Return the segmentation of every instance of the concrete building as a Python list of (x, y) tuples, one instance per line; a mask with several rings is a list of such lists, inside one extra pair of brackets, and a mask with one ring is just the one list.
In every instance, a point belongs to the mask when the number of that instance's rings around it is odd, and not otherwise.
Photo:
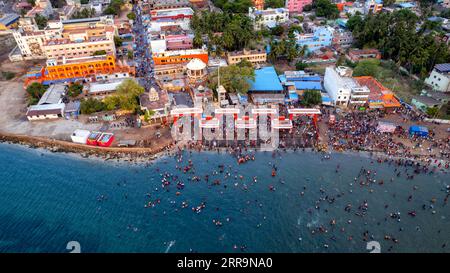
[(443, 92), (450, 92), (450, 63), (446, 63), (442, 64), (439, 64), (435, 65), (435, 66), (429, 77), (425, 79), (425, 83), (433, 88), (433, 90)]
[(227, 52), (227, 61), (229, 65), (232, 65), (240, 63), (244, 59), (254, 64), (261, 64), (266, 63), (267, 59), (267, 54), (265, 50), (249, 50), (245, 49), (242, 51)]
[(194, 11), (189, 7), (182, 7), (184, 8), (164, 9), (156, 10), (152, 10), (150, 13), (152, 22), (153, 21), (166, 20), (174, 20), (191, 19), (194, 14)]
[(346, 67), (327, 67), (325, 71), (324, 82), (324, 87), (332, 101), (333, 105), (341, 105), (346, 106), (349, 104), (363, 104), (367, 102), (369, 97), (370, 90), (366, 86), (362, 86), (355, 80), (351, 77), (344, 76), (346, 72)]
[(191, 49), (187, 50), (177, 50), (173, 51), (153, 52), (152, 57), (155, 65), (175, 64), (182, 63), (186, 63), (195, 58), (201, 59), (204, 63), (208, 63), (208, 53), (206, 49)]
[(383, 1), (381, 0), (366, 0), (364, 7), (364, 13), (367, 14), (371, 12), (375, 14), (381, 12), (383, 7)]
[(286, 7), (289, 11), (291, 13), (299, 13), (303, 12), (303, 10), (304, 6), (309, 5), (311, 5), (313, 1), (311, 0), (286, 0)]
[(20, 22), (20, 26), (17, 30), (13, 30), (13, 35), (15, 40), (22, 55), (23, 59), (58, 58), (63, 56), (68, 57), (90, 56), (96, 51), (104, 50), (110, 54), (115, 54), (114, 36), (118, 32), (114, 26), (113, 21), (110, 17), (104, 16), (105, 17), (54, 21), (49, 21), (47, 26), (44, 30), (40, 30), (31, 22), (25, 18)]
[(187, 76), (190, 84), (197, 86), (200, 84), (205, 82), (207, 76), (207, 72), (206, 65), (203, 61), (197, 58), (193, 58), (186, 66), (187, 70)]
[(82, 28), (77, 29), (63, 30), (61, 37), (62, 38), (49, 40), (43, 43), (43, 51), (48, 59), (59, 59), (63, 57), (69, 58), (73, 58), (93, 56), (97, 52), (104, 51), (109, 55), (115, 55), (116, 51), (114, 39), (116, 32), (115, 28), (111, 26), (106, 26), (104, 27)]
[(352, 45), (353, 41), (353, 37), (352, 32), (343, 30), (344, 29), (336, 29), (334, 32), (332, 42), (332, 46), (337, 49), (337, 48), (341, 48), (344, 49), (348, 48)]
[(333, 35), (334, 29), (328, 26), (319, 26), (317, 27), (313, 27), (312, 33), (296, 33), (297, 43), (301, 46), (307, 46), (308, 52), (313, 52), (323, 47), (331, 46), (333, 39)]
[(375, 49), (350, 49), (348, 53), (347, 58), (353, 62), (357, 62), (361, 60), (368, 59), (381, 59), (381, 54), (379, 50)]
[(61, 103), (59, 104), (55, 104), (37, 105), (33, 105), (28, 108), (26, 115), (28, 120), (31, 121), (41, 120), (52, 119), (56, 119), (64, 116), (65, 103)]
[(149, 9), (152, 10), (171, 9), (189, 7), (189, 0), (150, 0), (148, 1)]
[(3, 31), (17, 27), (19, 19), (19, 15), (14, 13), (10, 13), (2, 14), (0, 12), (0, 31)]
[(149, 92), (141, 94), (139, 98), (141, 110), (150, 113), (150, 112), (154, 113), (149, 117), (156, 122), (156, 119), (160, 119), (162, 121), (163, 119), (168, 117), (169, 113), (170, 102), (169, 97), (167, 91), (163, 90), (159, 92), (152, 87)]
[(254, 26), (255, 30), (260, 30), (262, 26), (269, 27), (267, 28), (272, 28), (278, 25), (286, 22), (289, 18), (289, 13), (288, 9), (284, 8), (271, 9), (262, 10), (258, 10), (254, 7), (250, 7), (248, 15), (253, 22), (254, 22)]
[(53, 8), (50, 1), (48, 0), (35, 0), (35, 5), (31, 10), (26, 13), (25, 17), (29, 17), (34, 18), (36, 14), (49, 18), (53, 13)]

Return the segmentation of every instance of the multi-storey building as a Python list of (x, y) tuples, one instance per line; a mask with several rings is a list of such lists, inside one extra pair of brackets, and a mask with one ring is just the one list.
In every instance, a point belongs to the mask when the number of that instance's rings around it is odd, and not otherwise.
[(191, 19), (194, 14), (194, 11), (189, 7), (183, 7), (185, 8), (165, 9), (157, 10), (153, 10), (150, 12), (152, 21), (165, 20), (178, 20), (188, 18), (186, 19)]
[(435, 65), (435, 66), (429, 77), (425, 79), (425, 83), (433, 88), (433, 90), (437, 91), (446, 92), (450, 92), (450, 65), (449, 63), (445, 63), (443, 64), (439, 64)]
[(12, 32), (23, 58), (26, 59), (49, 58), (58, 58), (63, 56), (72, 57), (91, 56), (94, 52), (104, 50), (110, 54), (115, 54), (114, 37), (117, 31), (112, 20), (107, 17), (93, 18), (70, 20), (54, 21), (49, 21), (48, 26), (43, 30), (39, 30), (36, 25), (25, 24)]
[(299, 13), (303, 12), (303, 10), (304, 6), (312, 4), (312, 0), (286, 0), (286, 7), (289, 11), (291, 13)]
[(201, 59), (204, 63), (208, 63), (208, 54), (207, 50), (203, 49), (192, 49), (188, 50), (177, 50), (173, 51), (153, 52), (153, 60), (155, 65), (175, 64), (182, 63), (186, 63), (195, 58)]
[(262, 10), (258, 10), (250, 6), (248, 15), (253, 21), (255, 30), (259, 30), (263, 25), (269, 28), (273, 28), (279, 24), (285, 23), (289, 18), (289, 13), (288, 9), (284, 8), (270, 9)]
[(88, 57), (100, 52), (105, 52), (109, 55), (115, 55), (116, 50), (114, 41), (115, 29), (111, 26), (107, 26), (105, 27), (83, 28), (67, 30), (63, 30), (61, 39), (53, 39), (46, 41), (43, 45), (43, 51), (48, 59), (58, 59), (64, 57), (69, 58)]
[(53, 8), (50, 1), (48, 0), (36, 0), (35, 3), (34, 7), (29, 11), (27, 13), (25, 16), (26, 17), (35, 17), (36, 13), (40, 15), (48, 18), (49, 17), (53, 14)]
[(323, 47), (330, 46), (332, 43), (334, 30), (328, 26), (320, 26), (318, 27), (314, 27), (312, 33), (296, 33), (297, 39), (297, 43), (301, 46), (307, 46), (308, 52), (313, 52)]
[(324, 82), (324, 87), (327, 92), (332, 100), (333, 104), (346, 106), (350, 103), (351, 104), (363, 104), (367, 102), (369, 98), (370, 90), (366, 86), (362, 86), (355, 80), (352, 77), (344, 76), (346, 68), (342, 67), (327, 67), (325, 71)]
[(369, 12), (376, 13), (381, 12), (383, 7), (383, 1), (381, 0), (367, 0), (365, 3), (364, 10), (365, 12), (363, 13), (368, 14)]
[(353, 42), (353, 36), (351, 32), (350, 31), (346, 31), (341, 29), (336, 29), (333, 35), (332, 43), (333, 47), (338, 48), (347, 48), (351, 46)]
[(243, 51), (228, 52), (227, 55), (227, 61), (229, 65), (239, 64), (242, 60), (246, 60), (254, 64), (261, 64), (266, 62), (267, 60), (267, 54), (265, 50), (248, 50), (244, 49)]

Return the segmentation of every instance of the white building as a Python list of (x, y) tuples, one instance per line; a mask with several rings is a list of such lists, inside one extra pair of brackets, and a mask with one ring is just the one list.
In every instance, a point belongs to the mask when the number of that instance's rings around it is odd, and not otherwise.
[(254, 22), (254, 26), (255, 30), (261, 29), (261, 26), (265, 26), (269, 28), (272, 28), (280, 24), (287, 22), (289, 18), (289, 10), (285, 8), (278, 8), (274, 9), (270, 8), (265, 10), (258, 10), (250, 6), (248, 15), (253, 22)]
[(434, 90), (444, 92), (450, 92), (450, 63), (445, 63), (443, 64), (439, 64), (435, 65), (435, 66), (429, 77), (425, 79), (425, 83), (432, 87), (433, 89)]
[(334, 105), (343, 105), (345, 106), (349, 104), (363, 104), (368, 101), (370, 90), (366, 86), (362, 86), (357, 83), (352, 77), (345, 76), (347, 70), (343, 67), (327, 67), (325, 71), (324, 81), (324, 85), (325, 89), (329, 95)]

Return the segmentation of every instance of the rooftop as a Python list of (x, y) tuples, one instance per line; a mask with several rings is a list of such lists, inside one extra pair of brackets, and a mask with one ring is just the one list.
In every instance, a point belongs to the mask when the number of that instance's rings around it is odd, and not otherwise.
[(38, 105), (51, 104), (56, 104), (60, 103), (63, 95), (64, 95), (65, 91), (65, 85), (57, 84), (53, 85), (51, 85), (41, 98), (38, 103)]
[(277, 74), (273, 66), (268, 66), (270, 67), (264, 67), (260, 69), (255, 70), (255, 79), (254, 81), (250, 81), (251, 86), (249, 90), (249, 91), (258, 92), (265, 92), (270, 91), (275, 92), (279, 92), (283, 91), (283, 88), (280, 82)]
[(450, 63), (444, 63), (442, 64), (436, 64), (434, 68), (435, 69), (440, 72), (442, 73), (446, 73), (450, 72)]

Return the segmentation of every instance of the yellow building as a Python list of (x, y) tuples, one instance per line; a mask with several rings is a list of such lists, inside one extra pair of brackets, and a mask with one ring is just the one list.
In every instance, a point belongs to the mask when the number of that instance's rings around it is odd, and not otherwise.
[(227, 55), (227, 61), (229, 65), (232, 65), (240, 63), (244, 59), (254, 64), (261, 64), (266, 62), (267, 60), (267, 53), (263, 50), (248, 50), (244, 49), (243, 51), (228, 52)]
[(67, 30), (65, 28), (62, 33), (62, 37), (59, 39), (53, 39), (46, 41), (43, 45), (43, 51), (48, 59), (56, 59), (64, 57), (69, 58), (73, 58), (93, 56), (94, 53), (103, 51), (109, 55), (115, 55), (116, 50), (114, 41), (115, 29), (111, 26), (106, 26), (104, 27), (97, 27), (93, 28), (85, 27)]

